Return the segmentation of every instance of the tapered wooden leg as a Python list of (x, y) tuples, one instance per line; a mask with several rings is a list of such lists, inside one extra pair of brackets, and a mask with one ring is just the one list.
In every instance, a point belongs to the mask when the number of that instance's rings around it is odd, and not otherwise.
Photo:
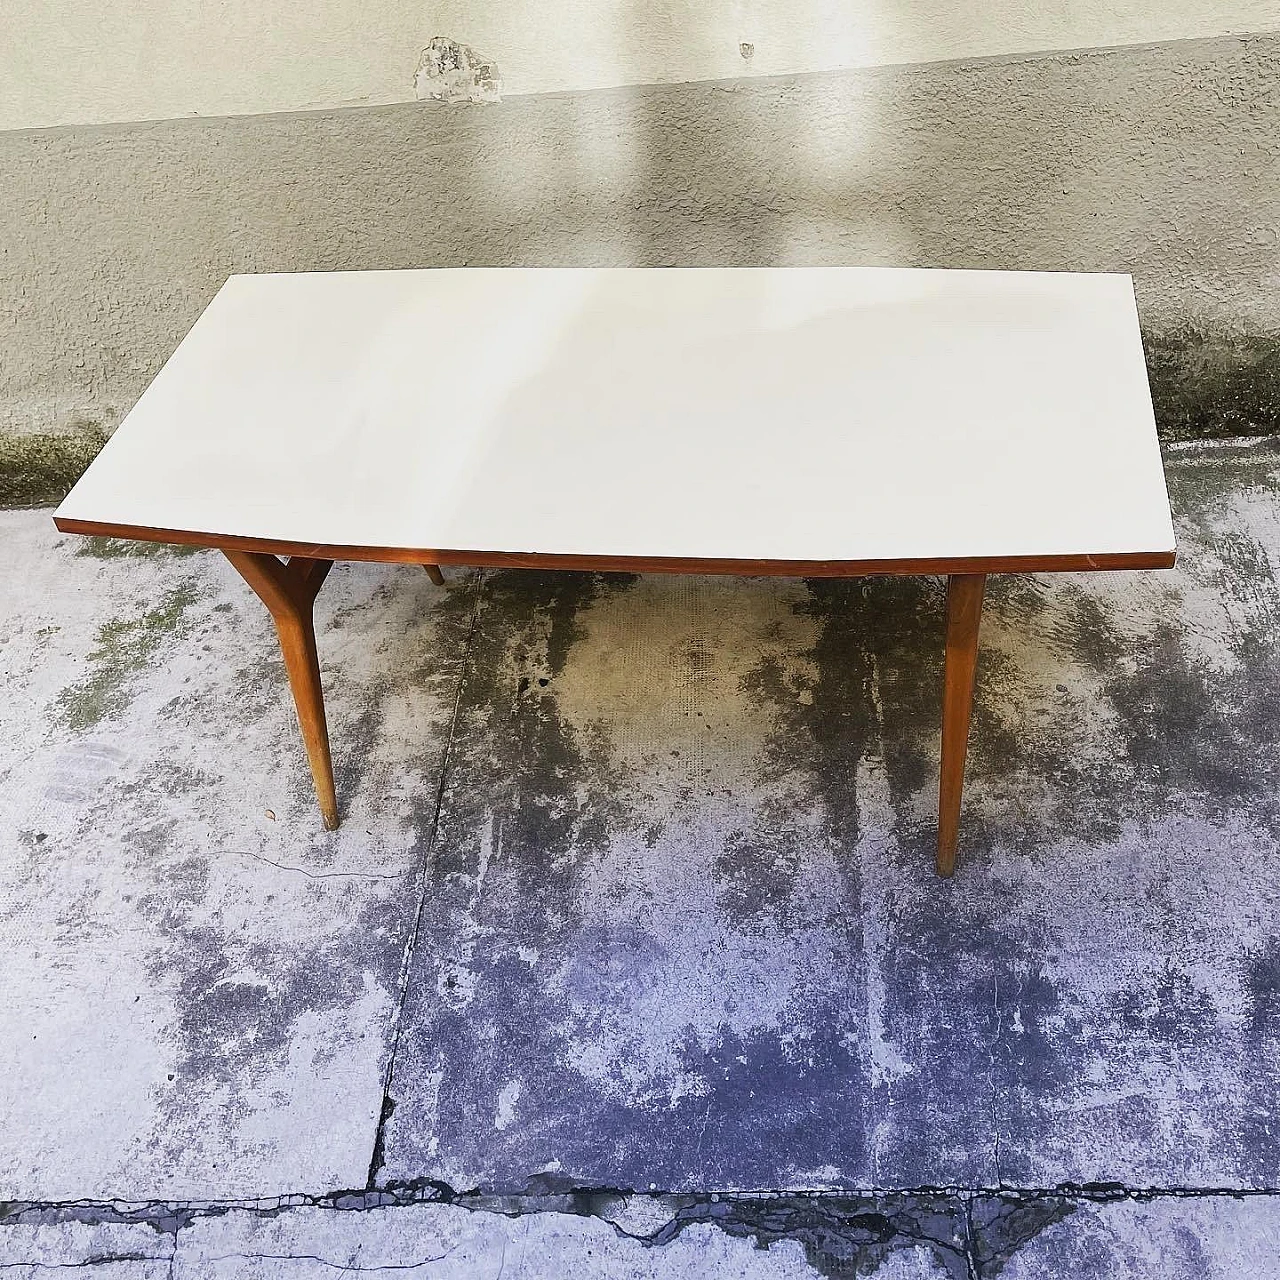
[(966, 756), (976, 667), (978, 638), (985, 582), (985, 574), (950, 575), (947, 590), (947, 614), (938, 833), (937, 875), (948, 877), (954, 873)]
[(424, 564), (423, 566), (431, 582), (438, 586), (445, 586), (445, 580), (439, 567), (434, 564)]
[(332, 562), (294, 557), (285, 562), (267, 554), (226, 550), (224, 554), (267, 606), (275, 623), (325, 828), (335, 830), (339, 822), (313, 622), (313, 603)]

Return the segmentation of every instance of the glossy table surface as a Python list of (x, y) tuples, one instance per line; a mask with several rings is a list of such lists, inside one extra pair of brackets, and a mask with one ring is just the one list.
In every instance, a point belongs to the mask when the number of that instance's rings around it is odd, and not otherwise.
[(1172, 562), (1174, 541), (1131, 280), (1125, 275), (864, 268), (670, 269), (467, 269), (232, 276), (56, 513), (60, 528), (223, 544), (234, 538), (270, 551), (347, 547), (355, 558), (396, 558), (396, 551), (787, 562), (981, 561), (968, 567), (1084, 567), (1057, 560), (1080, 556), (1144, 566)]

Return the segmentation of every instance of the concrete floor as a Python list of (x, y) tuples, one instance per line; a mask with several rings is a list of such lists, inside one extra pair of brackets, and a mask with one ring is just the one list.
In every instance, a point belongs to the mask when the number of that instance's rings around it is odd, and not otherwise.
[(108, 1276), (321, 1276), (346, 1268), (414, 1275), (1033, 1277), (1280, 1277), (1280, 797), (1280, 443), (1174, 448), (1167, 461), (1182, 558), (1173, 572), (995, 579), (989, 586), (959, 875), (949, 884), (932, 876), (943, 591), (932, 578), (821, 582), (456, 572), (444, 591), (410, 568), (338, 566), (316, 608), (344, 827), (321, 830), (267, 615), (220, 557), (58, 536), (46, 511), (0, 512), (0, 1118), (0, 1265), (33, 1275), (72, 1265)]

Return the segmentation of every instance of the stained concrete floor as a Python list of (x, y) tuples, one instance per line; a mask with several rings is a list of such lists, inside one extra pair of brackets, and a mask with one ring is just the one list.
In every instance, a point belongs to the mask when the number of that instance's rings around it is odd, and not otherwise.
[(1172, 572), (995, 579), (989, 584), (959, 875), (942, 883), (931, 873), (943, 590), (933, 578), (824, 582), (456, 572), (444, 591), (410, 568), (338, 566), (316, 608), (344, 827), (321, 830), (267, 615), (219, 556), (60, 537), (45, 511), (0, 512), (0, 1202), (0, 1265), (32, 1276), (73, 1264), (106, 1276), (320, 1276), (347, 1269), (422, 1275), (1030, 1277), (1280, 1277), (1280, 796), (1280, 441), (1173, 448), (1166, 459), (1182, 558)]

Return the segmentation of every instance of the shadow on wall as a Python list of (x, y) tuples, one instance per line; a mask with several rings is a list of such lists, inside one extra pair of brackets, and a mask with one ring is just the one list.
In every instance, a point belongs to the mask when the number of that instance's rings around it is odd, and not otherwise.
[(1264, 286), (1275, 267), (1274, 227), (1279, 224), (1280, 34), (1062, 55), (524, 97), (480, 105), (426, 102), (298, 114), (0, 133), (0, 235), (7, 248), (1, 259), (0, 439), (29, 438), (0, 462), (6, 503), (54, 500), (74, 478), (104, 429), (116, 425), (230, 272), (480, 265), (742, 265), (839, 263), (1129, 271), (1135, 274), (1161, 431), (1167, 439), (1280, 431), (1280, 294)]

